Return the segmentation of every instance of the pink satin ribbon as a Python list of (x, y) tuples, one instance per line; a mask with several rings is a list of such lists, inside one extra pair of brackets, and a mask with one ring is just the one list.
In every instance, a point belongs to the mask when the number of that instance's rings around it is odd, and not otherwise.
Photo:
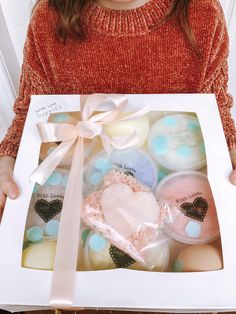
[[(38, 167), (30, 176), (31, 180), (39, 184), (43, 185), (71, 148), (75, 146), (70, 172), (64, 198), (63, 206), (61, 214), (59, 231), (57, 241), (57, 246), (54, 265), (54, 271), (52, 277), (50, 300), (50, 306), (54, 308), (60, 308), (67, 309), (73, 307), (74, 299), (76, 273), (80, 233), (80, 216), (83, 197), (82, 194), (83, 160), (84, 152), (84, 139), (92, 139), (98, 135), (101, 139), (105, 150), (109, 153), (113, 148), (118, 149), (123, 149), (138, 144), (139, 140), (135, 132), (129, 136), (119, 137), (110, 137), (105, 131), (104, 127), (106, 124), (119, 121), (132, 120), (145, 115), (149, 112), (149, 108), (146, 106), (135, 112), (122, 117), (120, 116), (128, 104), (128, 100), (125, 96), (117, 95), (94, 94), (88, 97), (81, 112), (81, 120), (74, 125), (63, 123), (38, 123), (38, 128), (42, 142), (62, 142)], [(110, 111), (94, 113), (103, 104), (108, 101), (114, 108)]]

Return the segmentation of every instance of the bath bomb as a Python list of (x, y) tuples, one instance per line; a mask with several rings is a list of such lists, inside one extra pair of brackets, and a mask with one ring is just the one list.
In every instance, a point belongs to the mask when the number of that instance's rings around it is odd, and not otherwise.
[(216, 239), (219, 235), (219, 227), (216, 209), (210, 186), (206, 175), (196, 171), (190, 171), (186, 172), (179, 172), (169, 175), (162, 180), (159, 184), (156, 191), (156, 196), (167, 201), (170, 205), (170, 214), (171, 218), (165, 223), (164, 228), (165, 232), (173, 239), (180, 242), (192, 244), (202, 244), (210, 242)]
[[(36, 226), (44, 229), (46, 228), (51, 234), (52, 230), (52, 224), (46, 225), (52, 220), (59, 221), (61, 212), (63, 205), (64, 195), (69, 173), (66, 170), (56, 169), (48, 179), (45, 184), (41, 186), (36, 183), (30, 202), (29, 209), (26, 224), (26, 229), (28, 229)], [(56, 222), (53, 224), (57, 224)]]
[(110, 170), (115, 169), (123, 172), (136, 178), (140, 183), (154, 189), (157, 183), (158, 168), (148, 154), (139, 149), (133, 148), (128, 149), (120, 150), (115, 150), (109, 155), (104, 151), (95, 156), (91, 161), (85, 174), (86, 185), (88, 190), (92, 190), (101, 184), (104, 177)]
[[(31, 234), (31, 239), (28, 238), (28, 241), (24, 243), (24, 249), (22, 255), (22, 267), (49, 270), (53, 270), (54, 260), (56, 248), (56, 239), (59, 227), (59, 223), (52, 219), (46, 226), (43, 237), (42, 234), (43, 230), (38, 227), (34, 227), (28, 230), (27, 235)], [(90, 230), (85, 224), (81, 223), (80, 230), (80, 237), (81, 241), (79, 242), (77, 266), (77, 270), (85, 270), (83, 258), (84, 248), (85, 242)]]
[(175, 114), (166, 116), (157, 121), (152, 127), (148, 139), (148, 145), (150, 152), (152, 155), (160, 165), (168, 169), (176, 171), (193, 170), (199, 169), (205, 166), (206, 162), (205, 147), (200, 125), (198, 119), (190, 115), (184, 114)]
[(86, 241), (84, 248), (84, 253), (83, 251), (85, 269), (88, 270), (100, 270), (111, 269), (116, 268), (109, 251), (110, 247), (110, 243), (101, 235), (98, 233), (91, 232), (87, 238)]
[(22, 266), (28, 268), (46, 270), (52, 270), (54, 265), (54, 261), (56, 249), (56, 241), (44, 241), (46, 242), (36, 243), (31, 245), (24, 249), (22, 257)]
[(159, 231), (158, 239), (155, 240), (157, 241), (150, 242), (150, 245), (148, 245), (142, 250), (142, 254), (145, 260), (148, 264), (149, 265), (151, 265), (151, 270), (157, 272), (162, 272), (166, 271), (169, 263), (170, 252), (169, 243), (169, 239)]
[(141, 117), (136, 119), (128, 121), (120, 121), (108, 124), (104, 127), (106, 132), (109, 136), (115, 137), (128, 136), (136, 132), (137, 137), (139, 138), (139, 143), (135, 146), (141, 147), (144, 143), (148, 135), (150, 129), (148, 117)]
[(190, 246), (184, 249), (179, 255), (175, 262), (173, 267), (173, 271), (178, 272), (191, 272), (210, 271), (222, 269), (223, 267), (222, 257), (220, 251), (215, 247), (211, 245), (207, 244), (197, 245)]
[[(146, 270), (143, 266), (138, 263), (128, 255), (113, 245), (106, 239), (100, 234), (95, 232), (91, 231), (88, 236), (85, 243), (83, 257), (84, 255), (84, 264), (86, 270), (100, 270), (120, 268), (126, 268), (136, 270)], [(169, 259), (169, 249), (167, 241), (161, 241), (155, 245), (147, 247), (143, 253), (145, 257), (153, 266), (153, 271), (164, 271), (167, 267)]]

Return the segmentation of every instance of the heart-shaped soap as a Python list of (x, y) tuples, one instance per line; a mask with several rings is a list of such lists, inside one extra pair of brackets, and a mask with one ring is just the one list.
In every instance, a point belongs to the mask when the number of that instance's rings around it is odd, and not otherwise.
[(142, 225), (149, 224), (156, 224), (158, 219), (160, 210), (157, 202), (154, 196), (151, 192), (134, 192), (128, 185), (121, 183), (117, 183), (119, 184), (114, 184), (106, 188), (103, 192), (101, 196), (101, 204), (103, 213), (106, 223), (110, 226), (120, 235), (127, 238), (137, 232)]

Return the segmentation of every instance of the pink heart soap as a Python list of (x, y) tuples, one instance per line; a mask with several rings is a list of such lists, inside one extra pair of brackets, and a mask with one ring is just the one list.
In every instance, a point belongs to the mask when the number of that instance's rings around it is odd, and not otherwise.
[(118, 183), (110, 186), (106, 188), (103, 192), (101, 196), (101, 205), (104, 217), (107, 224), (111, 226), (114, 230), (122, 236), (126, 238), (131, 236), (138, 231), (141, 225), (146, 224), (153, 224), (157, 223), (160, 211), (159, 206), (154, 196), (151, 192), (135, 192), (127, 185), (122, 183)]

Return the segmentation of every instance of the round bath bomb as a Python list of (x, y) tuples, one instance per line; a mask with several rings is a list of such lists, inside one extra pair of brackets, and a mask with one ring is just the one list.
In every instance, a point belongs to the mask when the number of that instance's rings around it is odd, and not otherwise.
[(46, 232), (49, 236), (51, 232), (52, 234), (53, 223), (48, 223), (53, 220), (58, 222), (54, 222), (54, 227), (59, 222), (64, 198), (65, 188), (67, 183), (68, 175), (68, 171), (60, 169), (55, 170), (43, 186), (41, 186), (36, 184), (32, 195), (29, 207), (28, 215), (26, 223), (26, 228), (27, 230), (33, 227), (39, 227), (46, 230)]
[(45, 270), (52, 270), (54, 265), (54, 261), (56, 249), (56, 241), (44, 241), (46, 242), (36, 243), (31, 245), (24, 249), (22, 257), (22, 266), (28, 268), (38, 269)]
[(206, 158), (203, 138), (200, 125), (198, 119), (190, 115), (184, 114), (175, 114), (166, 116), (157, 121), (152, 127), (148, 139), (148, 146), (152, 155), (160, 165), (168, 169), (176, 171), (191, 170), (196, 170), (205, 166), (206, 162)]
[(215, 247), (211, 245), (207, 244), (197, 245), (190, 246), (184, 249), (179, 255), (175, 262), (173, 267), (173, 271), (178, 272), (192, 272), (209, 271), (218, 270), (223, 268), (223, 264), (221, 255), (219, 250)]
[[(39, 269), (51, 270), (53, 269), (55, 253), (56, 249), (56, 240), (46, 240), (52, 237), (58, 236), (57, 235), (59, 224), (54, 220), (50, 220), (52, 221), (48, 222), (53, 224), (47, 224), (45, 229), (46, 236), (42, 237), (41, 236), (42, 242), (31, 242), (29, 246), (28, 246), (23, 250), (22, 259), (22, 265), (23, 267)], [(86, 238), (88, 235), (90, 230), (82, 222), (80, 228), (81, 240), (79, 243), (79, 251), (77, 263), (77, 270), (84, 270), (83, 255), (83, 249), (85, 244)], [(30, 241), (34, 241), (41, 240), (35, 238), (40, 234), (39, 230), (34, 230), (34, 232), (31, 236), (33, 239)], [(33, 227), (36, 229), (39, 227)], [(33, 232), (29, 229), (31, 233)]]
[(147, 186), (151, 188), (155, 187), (157, 183), (158, 170), (152, 159), (144, 152), (138, 149), (134, 148), (128, 148), (130, 149), (119, 150), (115, 150), (109, 155), (104, 151), (95, 156), (95, 158), (91, 160), (85, 175), (86, 185), (88, 190), (92, 190), (101, 184), (104, 177), (111, 169), (116, 169), (134, 177), (142, 184)]
[(141, 147), (144, 143), (148, 135), (150, 129), (148, 117), (141, 117), (136, 119), (128, 121), (120, 121), (108, 124), (105, 126), (105, 130), (108, 134), (109, 135), (115, 137), (128, 136), (136, 132), (137, 137), (139, 138), (139, 143), (135, 146)]
[(119, 268), (127, 268), (132, 265), (137, 264), (133, 259), (123, 252), (114, 246), (109, 243), (109, 241), (104, 238), (101, 234), (91, 231), (86, 241), (84, 249), (84, 263), (87, 270), (101, 270)]
[[(102, 270), (120, 268), (127, 268), (135, 270), (146, 270), (143, 266), (138, 263), (128, 255), (113, 245), (100, 234), (95, 232), (91, 231), (88, 236), (85, 243), (83, 257), (84, 255), (84, 264), (86, 270)], [(149, 264), (153, 264), (153, 271), (164, 271), (168, 265), (169, 257), (169, 248), (166, 241), (161, 241), (155, 245), (145, 248), (143, 253), (146, 260), (147, 259)]]
[(146, 263), (151, 266), (151, 270), (154, 271), (159, 272), (163, 272), (167, 269), (169, 262), (170, 251), (169, 246), (169, 239), (160, 233), (159, 234), (158, 239), (157, 239), (145, 247), (142, 251), (143, 258), (145, 259)]
[(98, 233), (90, 232), (90, 233), (87, 238), (86, 241), (84, 248), (84, 253), (83, 251), (85, 269), (88, 270), (100, 270), (111, 269), (115, 268), (115, 265), (112, 259), (109, 251), (110, 247), (110, 243), (101, 235)]
[(167, 201), (167, 202), (171, 204), (171, 209), (172, 217), (164, 226), (164, 231), (173, 239), (180, 242), (192, 244), (201, 244), (210, 242), (216, 239), (219, 235), (219, 228), (216, 208), (210, 186), (206, 175), (195, 171), (190, 171), (186, 172), (179, 172), (169, 175), (162, 180), (159, 184), (156, 191), (156, 196)]

